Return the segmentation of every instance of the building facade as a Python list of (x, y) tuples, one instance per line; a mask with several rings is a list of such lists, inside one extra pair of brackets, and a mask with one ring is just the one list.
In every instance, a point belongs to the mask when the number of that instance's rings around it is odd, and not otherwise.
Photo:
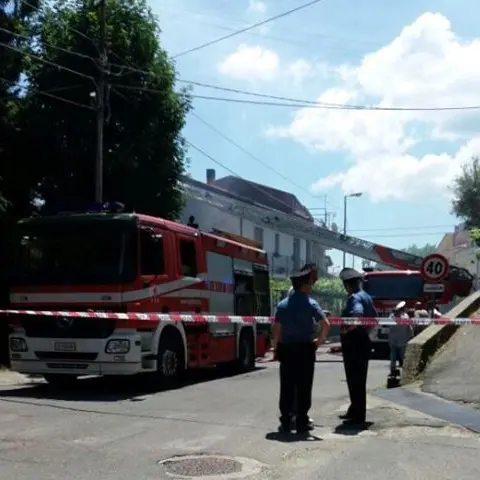
[[(288, 215), (294, 221), (313, 225), (314, 220), (310, 213), (298, 200), (294, 195), (251, 182), (235, 177), (226, 177), (216, 180), (214, 170), (207, 170), (207, 179), (205, 183), (188, 178), (184, 179), (184, 183), (205, 191), (206, 198), (211, 192), (215, 197), (215, 201), (205, 201), (197, 196), (189, 195), (187, 188), (186, 203), (180, 220), (183, 224), (196, 223), (201, 230), (211, 232), (215, 230), (241, 236), (255, 241), (268, 253), (272, 278), (287, 278), (291, 272), (298, 269), (307, 262), (312, 262), (318, 265), (321, 274), (326, 274), (331, 261), (325, 254), (325, 248), (318, 243), (301, 236), (301, 229), (296, 237), (288, 233), (277, 223), (267, 220), (278, 212)], [(265, 211), (265, 219), (256, 223), (242, 215), (242, 209), (232, 209), (231, 204), (236, 201), (247, 209), (249, 204)], [(223, 205), (222, 196), (226, 201)]]

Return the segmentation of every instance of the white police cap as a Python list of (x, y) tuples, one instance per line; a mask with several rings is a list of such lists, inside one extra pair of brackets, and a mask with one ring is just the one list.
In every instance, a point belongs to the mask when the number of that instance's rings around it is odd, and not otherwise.
[(395, 307), (394, 310), (397, 311), (402, 309), (406, 306), (406, 302), (404, 301), (399, 302)]
[(342, 269), (339, 274), (339, 278), (343, 281), (346, 281), (356, 279), (362, 279), (364, 274), (358, 271), (353, 268), (347, 268), (349, 267)]

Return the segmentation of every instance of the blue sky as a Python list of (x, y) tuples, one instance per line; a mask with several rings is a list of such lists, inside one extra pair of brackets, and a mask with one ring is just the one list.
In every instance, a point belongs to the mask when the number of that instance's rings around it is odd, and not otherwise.
[[(243, 177), (294, 193), (307, 207), (322, 208), (326, 194), (328, 210), (336, 213), (336, 223), (342, 224), (343, 194), (356, 191), (364, 192), (363, 197), (350, 200), (348, 227), (351, 234), (376, 242), (400, 248), (412, 243), (435, 243), (458, 222), (450, 213), (450, 186), (462, 163), (480, 150), (479, 119), (477, 111), (421, 112), (357, 111), (287, 108), (194, 99), (194, 112), (257, 157), (291, 180), (287, 181), (235, 148), (193, 116), (189, 116), (185, 133), (188, 140)], [(447, 1), (411, 0), (388, 2), (377, 0), (325, 0), (318, 4), (254, 30), (176, 59), (180, 79), (275, 95), (328, 103), (396, 107), (434, 107), (480, 105), (478, 87), (480, 80), (480, 41), (476, 37), (480, 6), (472, 0)], [(160, 21), (162, 45), (173, 55), (304, 3), (304, 0), (149, 0)], [(191, 149), (191, 175), (204, 180), (206, 168), (216, 168), (218, 177), (229, 173)], [(249, 98), (199, 87), (195, 87), (194, 94), (235, 98)], [(341, 255), (334, 254), (336, 264)]]

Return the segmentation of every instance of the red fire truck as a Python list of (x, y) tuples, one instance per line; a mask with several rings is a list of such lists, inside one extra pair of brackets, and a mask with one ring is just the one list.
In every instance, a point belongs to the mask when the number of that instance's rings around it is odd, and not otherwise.
[[(364, 288), (372, 297), (379, 316), (386, 317), (391, 314), (394, 307), (402, 300), (406, 302), (408, 308), (414, 308), (419, 301), (423, 309), (427, 309), (430, 298), (424, 291), (424, 281), (419, 270), (376, 270), (366, 267), (364, 279)], [(471, 293), (473, 284), (471, 275), (468, 271), (451, 265), (448, 277), (445, 281), (445, 292), (438, 296), (436, 303), (440, 305), (451, 303), (457, 297), (465, 297)], [(370, 335), (374, 349), (388, 348), (388, 327), (379, 327), (372, 329)]]
[(14, 330), (10, 337), (11, 368), (15, 371), (30, 374), (42, 374), (49, 383), (65, 383), (84, 375), (127, 375), (149, 372), (163, 382), (177, 378), (188, 368), (230, 363), (243, 370), (254, 368), (255, 358), (263, 356), (267, 350), (271, 327), (269, 323), (196, 322), (188, 323), (168, 319), (155, 321), (121, 320), (110, 318), (71, 318), (66, 313), (53, 316), (39, 313), (44, 311), (147, 312), (270, 317), (270, 288), (267, 254), (260, 249), (173, 222), (140, 214), (97, 212), (28, 218), (19, 223), (18, 249), (12, 277), (11, 308), (22, 310), (37, 310), (36, 315), (9, 316), (9, 322)]

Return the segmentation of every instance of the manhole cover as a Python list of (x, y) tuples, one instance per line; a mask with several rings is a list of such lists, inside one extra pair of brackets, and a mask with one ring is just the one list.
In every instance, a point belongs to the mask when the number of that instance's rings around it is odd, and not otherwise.
[(191, 478), (200, 480), (201, 478), (210, 479), (220, 478), (225, 479), (241, 478), (261, 470), (263, 466), (261, 463), (249, 459), (226, 457), (228, 456), (201, 454), (203, 455), (193, 455), (177, 456), (166, 459), (159, 462), (166, 474), (173, 477), (187, 479)]

